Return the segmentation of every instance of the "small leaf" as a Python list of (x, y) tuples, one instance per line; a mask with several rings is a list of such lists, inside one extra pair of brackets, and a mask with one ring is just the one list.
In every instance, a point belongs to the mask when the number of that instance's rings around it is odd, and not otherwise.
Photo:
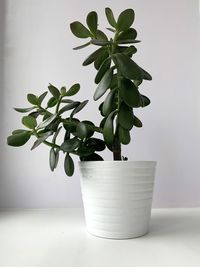
[(122, 31), (126, 30), (131, 27), (131, 26), (133, 23), (135, 17), (135, 13), (134, 13), (133, 9), (127, 9), (123, 11), (119, 16), (117, 23), (117, 27), (118, 31)]
[(82, 144), (82, 146), (78, 148), (77, 153), (77, 155), (82, 156), (80, 157), (87, 156), (88, 156), (94, 153), (95, 151), (94, 147), (84, 146)]
[(29, 140), (31, 136), (31, 132), (29, 131), (24, 131), (20, 133), (21, 132), (19, 132), (12, 135), (7, 138), (7, 143), (10, 147), (11, 146), (17, 147), (22, 146)]
[(32, 112), (27, 115), (33, 117), (36, 119), (37, 119), (37, 118), (40, 114), (40, 112), (38, 111), (34, 111), (36, 112)]
[(120, 106), (119, 112), (118, 115), (118, 122), (124, 129), (129, 130), (133, 127), (134, 117), (132, 108), (128, 106), (123, 102), (122, 102)]
[(120, 95), (121, 97), (128, 106), (133, 107), (139, 107), (140, 105), (140, 94), (136, 86), (128, 79), (121, 79), (120, 82)]
[(108, 41), (108, 38), (105, 33), (100, 30), (97, 30), (96, 35), (96, 39), (102, 41)]
[(108, 30), (114, 33), (116, 32), (116, 30), (112, 28), (108, 28), (110, 27), (106, 28)]
[(68, 99), (62, 99), (61, 103), (73, 103), (75, 101)]
[(74, 164), (73, 160), (69, 154), (68, 152), (65, 157), (64, 165), (64, 169), (67, 176), (72, 176), (74, 172)]
[(22, 118), (22, 123), (27, 127), (31, 129), (33, 129), (37, 126), (37, 122), (35, 118), (31, 116), (26, 116)]
[(108, 116), (113, 110), (113, 101), (114, 103), (115, 94), (116, 90), (111, 90), (107, 96), (103, 104), (103, 112), (104, 116)]
[(58, 89), (54, 86), (50, 84), (48, 87), (49, 91), (50, 91), (54, 98), (59, 99), (60, 95), (60, 93)]
[(68, 91), (63, 95), (65, 96), (72, 96), (79, 92), (80, 88), (80, 84), (79, 83), (75, 83), (77, 84), (72, 85)]
[(82, 65), (85, 66), (90, 64), (96, 60), (104, 51), (104, 48), (99, 48), (86, 58)]
[(43, 134), (43, 135), (36, 140), (31, 148), (31, 150), (35, 149), (37, 147), (42, 143), (51, 135), (52, 135), (52, 132), (50, 131)]
[(108, 146), (112, 146), (114, 138), (114, 131), (113, 122), (115, 114), (115, 111), (113, 111), (113, 112), (109, 114), (109, 115), (106, 119), (103, 130), (103, 134), (105, 142)]
[(23, 129), (16, 129), (18, 130), (14, 130), (12, 133), (12, 135), (24, 133), (27, 132), (31, 132)]
[(83, 109), (88, 102), (90, 100), (86, 100), (82, 102), (73, 110), (73, 111), (70, 116), (71, 118), (77, 113)]
[(91, 32), (95, 37), (97, 30), (98, 17), (96, 12), (95, 11), (91, 11), (87, 16), (86, 20), (87, 22), (87, 24)]
[(101, 80), (105, 74), (106, 72), (110, 67), (111, 63), (111, 59), (109, 58), (107, 58), (103, 63), (100, 68), (96, 75), (95, 79), (95, 83), (98, 84)]
[(142, 42), (139, 40), (132, 39), (128, 39), (126, 40), (120, 40), (116, 42), (119, 44), (124, 44), (137, 43)]
[(135, 29), (131, 28), (129, 28), (129, 29), (120, 33), (117, 38), (117, 41), (122, 40), (128, 40), (126, 39), (131, 40), (129, 39), (135, 40), (137, 36), (137, 31)]
[(33, 94), (28, 94), (27, 96), (27, 100), (30, 101), (28, 102), (34, 105), (38, 105), (39, 102), (37, 96)]
[(55, 169), (57, 167), (59, 159), (59, 149), (56, 149), (55, 152)]
[(143, 95), (140, 95), (140, 105), (141, 107), (145, 107), (149, 105), (151, 102), (149, 98)]
[(112, 27), (116, 28), (117, 24), (114, 17), (113, 13), (111, 9), (107, 7), (106, 9), (105, 7), (105, 11), (107, 19), (109, 23)]
[(95, 101), (99, 99), (107, 90), (110, 86), (112, 80), (113, 72), (113, 68), (109, 69), (108, 69), (106, 73), (104, 75), (96, 89), (94, 96), (94, 99)]
[(110, 45), (113, 43), (111, 41), (107, 41), (103, 40), (92, 39), (91, 42), (93, 44), (99, 46), (105, 46)]
[(70, 103), (66, 105), (62, 108), (60, 110), (58, 113), (58, 115), (60, 115), (65, 112), (75, 108), (78, 106), (79, 106), (80, 102), (76, 101), (71, 103)]
[(108, 51), (104, 49), (101, 55), (98, 56), (94, 63), (95, 68), (98, 70), (106, 59), (109, 57)]
[(47, 91), (45, 92), (39, 96), (38, 100), (38, 104), (41, 105), (44, 99), (48, 93)]
[(71, 152), (73, 151), (80, 146), (80, 140), (78, 138), (74, 137), (74, 138), (67, 140), (63, 143), (62, 144), (60, 148), (65, 152)]
[(48, 100), (47, 107), (49, 108), (53, 107), (57, 104), (58, 100), (54, 97), (52, 97)]
[(135, 46), (128, 46), (130, 47), (126, 47), (126, 49), (122, 52), (125, 54), (131, 57), (133, 57), (131, 56), (137, 52), (137, 50)]
[(54, 170), (56, 163), (56, 156), (54, 148), (51, 148), (50, 150), (49, 159), (49, 163), (51, 171), (55, 171)]
[(130, 135), (129, 130), (127, 130), (123, 128), (120, 126), (118, 126), (119, 139), (122, 144), (126, 145), (130, 143)]
[(103, 140), (96, 138), (90, 138), (86, 140), (85, 144), (89, 146), (93, 146), (96, 152), (97, 151), (102, 151), (104, 150), (106, 146), (105, 147), (105, 142)]
[(30, 107), (28, 108), (14, 108), (15, 111), (22, 113), (26, 113), (31, 111), (36, 108), (34, 107)]
[(81, 38), (87, 38), (91, 36), (91, 35), (88, 29), (81, 23), (77, 21), (74, 22), (70, 24), (70, 28), (72, 32), (76, 37)]
[(140, 128), (144, 125), (142, 123), (135, 115), (134, 117), (134, 126)]
[(103, 158), (99, 155), (95, 153), (92, 154), (88, 156), (80, 157), (80, 160), (83, 161), (103, 161)]
[(88, 42), (84, 44), (73, 48), (73, 50), (78, 50), (86, 47), (90, 45), (91, 43), (92, 42)]
[(88, 129), (87, 138), (92, 136), (94, 133), (94, 131), (90, 128), (95, 126), (94, 123), (90, 122), (92, 121), (85, 120), (81, 122), (85, 124), (86, 124), (86, 125)]
[(76, 130), (77, 136), (81, 139), (83, 139), (87, 137), (88, 133), (88, 128), (86, 124), (82, 122), (79, 122), (77, 125)]
[(60, 126), (56, 131), (53, 137), (52, 142), (53, 143), (55, 144), (57, 136), (58, 136), (62, 128), (62, 126)]
[(52, 121), (53, 123), (53, 121), (57, 116), (57, 114), (55, 114), (48, 117), (48, 118), (41, 122), (38, 126), (38, 128), (44, 128), (48, 126)]
[(61, 86), (60, 92), (63, 97), (66, 93), (66, 87), (64, 85), (62, 88)]

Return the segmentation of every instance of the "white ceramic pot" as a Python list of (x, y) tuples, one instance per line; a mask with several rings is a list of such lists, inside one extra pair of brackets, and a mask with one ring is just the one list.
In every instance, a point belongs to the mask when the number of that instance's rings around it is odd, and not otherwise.
[(90, 161), (88, 162), (79, 162), (79, 165), (82, 177), (81, 178), (81, 185), (83, 202), (87, 229), (89, 233), (99, 237), (115, 239), (125, 239), (138, 237), (147, 233), (149, 225), (153, 192), (156, 162), (150, 161), (138, 161), (134, 162), (124, 161)]

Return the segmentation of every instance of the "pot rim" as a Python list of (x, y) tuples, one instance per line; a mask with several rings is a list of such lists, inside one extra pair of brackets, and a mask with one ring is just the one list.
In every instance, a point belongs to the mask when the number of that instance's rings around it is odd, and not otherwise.
[(114, 161), (78, 161), (79, 166), (90, 166), (105, 165), (109, 166), (114, 165), (121, 165), (136, 166), (140, 167), (146, 165), (145, 167), (148, 167), (150, 165), (152, 167), (156, 167), (157, 163), (157, 161), (126, 161), (116, 161), (112, 160)]

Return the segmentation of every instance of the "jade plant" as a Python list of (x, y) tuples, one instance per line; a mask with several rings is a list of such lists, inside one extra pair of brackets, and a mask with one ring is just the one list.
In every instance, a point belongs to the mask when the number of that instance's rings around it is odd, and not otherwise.
[[(78, 112), (82, 110), (88, 102), (88, 100), (81, 102), (76, 100), (72, 100), (71, 97), (77, 94), (81, 86), (77, 83), (71, 86), (68, 90), (64, 87), (58, 88), (51, 84), (48, 85), (48, 90), (39, 96), (32, 94), (27, 94), (27, 99), (31, 106), (27, 108), (15, 108), (16, 111), (29, 114), (22, 118), (22, 123), (27, 129), (19, 129), (12, 132), (12, 135), (7, 138), (8, 145), (14, 146), (18, 147), (24, 145), (33, 135), (36, 139), (31, 149), (34, 149), (42, 143), (50, 147), (49, 162), (52, 171), (56, 168), (59, 158), (60, 151), (65, 154), (64, 167), (65, 173), (69, 176), (73, 176), (74, 168), (73, 155), (78, 156), (81, 161), (104, 160), (98, 153), (107, 147), (113, 154), (113, 160), (127, 160), (121, 153), (121, 145), (126, 145), (130, 143), (130, 132), (133, 127), (142, 127), (142, 123), (140, 119), (136, 117), (134, 109), (146, 106), (150, 104), (149, 98), (139, 92), (139, 87), (144, 80), (152, 80), (151, 75), (137, 64), (132, 58), (137, 51), (135, 44), (141, 42), (137, 39), (137, 32), (132, 26), (136, 15), (132, 9), (127, 9), (122, 12), (116, 20), (111, 9), (106, 7), (105, 11), (109, 26), (106, 30), (112, 34), (112, 38), (98, 28), (98, 15), (94, 10), (87, 15), (86, 21), (87, 27), (80, 22), (76, 21), (70, 24), (71, 31), (76, 37), (89, 40), (85, 43), (73, 49), (78, 50), (92, 45), (98, 48), (84, 60), (83, 66), (93, 64), (97, 72), (95, 79), (96, 86), (93, 97), (95, 101), (102, 99), (99, 104), (99, 111), (102, 116), (101, 122), (97, 125), (89, 120), (80, 121), (76, 116)], [(96, 133), (101, 134), (102, 138), (95, 137)], [(48, 91), (52, 96), (46, 100)], [(62, 142), (59, 142), (62, 136)]]

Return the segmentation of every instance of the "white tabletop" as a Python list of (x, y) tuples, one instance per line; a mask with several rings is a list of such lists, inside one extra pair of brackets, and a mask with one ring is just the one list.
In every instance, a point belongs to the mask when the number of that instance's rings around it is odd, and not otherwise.
[(83, 211), (80, 209), (57, 209), (0, 211), (0, 266), (3, 267), (119, 267), (199, 267), (200, 265), (200, 208), (193, 209), (159, 209), (153, 210), (152, 215), (150, 233), (147, 235), (136, 239), (122, 240), (113, 240), (98, 238), (88, 234), (85, 230)]

